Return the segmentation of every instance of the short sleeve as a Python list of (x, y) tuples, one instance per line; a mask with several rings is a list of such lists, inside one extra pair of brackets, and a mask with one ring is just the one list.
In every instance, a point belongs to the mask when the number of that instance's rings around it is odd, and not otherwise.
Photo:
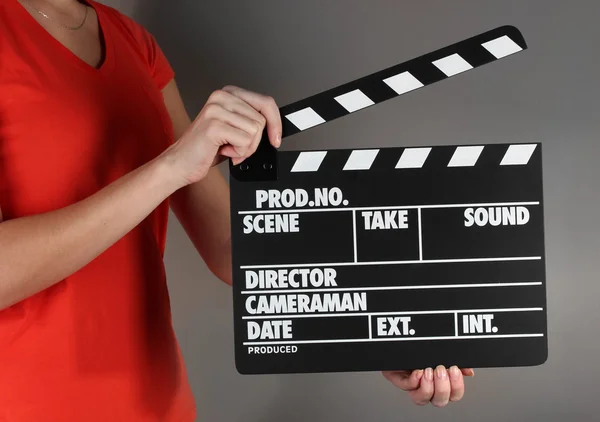
[(174, 78), (175, 74), (170, 64), (155, 38), (146, 28), (129, 17), (119, 12), (115, 9), (111, 8), (105, 6), (117, 19), (121, 26), (131, 37), (134, 43), (150, 73), (157, 87), (161, 90)]
[(153, 79), (158, 88), (161, 90), (174, 78), (174, 71), (171, 66), (165, 55), (161, 49), (153, 35), (143, 28), (141, 28), (143, 47), (145, 51), (149, 69)]

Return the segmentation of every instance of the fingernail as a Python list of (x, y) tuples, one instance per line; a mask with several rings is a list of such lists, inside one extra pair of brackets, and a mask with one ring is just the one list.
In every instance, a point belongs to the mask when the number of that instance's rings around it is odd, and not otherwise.
[(438, 379), (446, 379), (447, 377), (447, 372), (444, 366), (438, 366), (436, 369), (436, 375)]
[(433, 378), (433, 372), (432, 368), (427, 368), (425, 371), (425, 378), (428, 380), (432, 380)]
[(416, 380), (420, 380), (423, 375), (423, 370), (419, 370), (415, 371), (415, 377), (418, 379)]
[(276, 137), (275, 141), (276, 147), (280, 147), (281, 145), (282, 140), (281, 139), (281, 134), (278, 134)]
[(457, 366), (452, 366), (450, 369), (450, 378), (453, 380), (458, 380), (459, 378), (460, 372)]

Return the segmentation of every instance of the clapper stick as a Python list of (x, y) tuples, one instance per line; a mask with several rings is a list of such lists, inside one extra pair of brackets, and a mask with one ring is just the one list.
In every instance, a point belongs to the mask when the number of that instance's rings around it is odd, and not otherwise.
[[(447, 79), (464, 72), (504, 58), (527, 48), (527, 44), (519, 30), (512, 26), (502, 26), (422, 56), (336, 87), (280, 108), (283, 126), (282, 139), (356, 112), (434, 83)], [(234, 166), (230, 163), (230, 174), (237, 179), (246, 181), (271, 180), (277, 179), (277, 152), (269, 143), (265, 132), (256, 152), (240, 165)]]
[[(542, 147), (540, 143), (370, 148), (275, 152), (264, 136), (258, 151), (239, 166), (230, 166), (234, 330), (236, 367), (241, 374), (297, 373), (409, 369), (435, 366), (494, 367), (539, 365), (547, 359), (547, 342), (542, 162)], [(518, 30), (507, 25), (281, 108), (284, 138), (526, 49), (525, 42)]]

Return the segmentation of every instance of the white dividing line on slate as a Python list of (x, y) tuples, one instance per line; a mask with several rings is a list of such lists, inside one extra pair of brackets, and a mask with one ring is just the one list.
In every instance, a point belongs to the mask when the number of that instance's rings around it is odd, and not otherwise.
[(417, 341), (442, 340), (482, 339), (503, 338), (526, 338), (543, 337), (544, 333), (536, 333), (532, 334), (521, 334), (491, 335), (451, 336), (415, 337), (395, 337), (393, 338), (387, 337), (371, 339), (338, 339), (316, 340), (302, 340), (280, 341), (274, 341), (244, 342), (243, 345), (248, 346), (260, 346), (277, 345), (300, 344), (353, 343), (375, 342), (388, 341)]
[(357, 253), (357, 238), (356, 219), (356, 213), (357, 212), (353, 211), (353, 244), (354, 256), (354, 260), (355, 264), (358, 260)]
[(543, 308), (539, 307), (534, 307), (530, 308), (509, 308), (487, 309), (473, 309), (451, 310), (407, 311), (390, 312), (340, 313), (290, 314), (272, 314), (256, 316), (243, 316), (242, 319), (247, 320), (276, 319), (320, 318), (327, 317), (351, 317), (380, 316), (403, 315), (419, 315), (438, 314), (487, 313), (510, 312), (532, 312), (543, 311)]
[(418, 227), (419, 247), (419, 260), (423, 262), (423, 251), (422, 230), (422, 223), (421, 212), (421, 208), (419, 208), (418, 211)]
[(464, 284), (428, 285), (389, 286), (356, 287), (348, 288), (343, 287), (335, 288), (321, 288), (299, 289), (290, 288), (288, 289), (265, 289), (245, 290), (240, 293), (245, 295), (258, 294), (284, 294), (333, 292), (375, 291), (398, 290), (411, 290), (444, 289), (477, 288), (517, 287), (542, 285), (542, 282), (492, 282), (488, 283), (468, 283)]
[(516, 206), (530, 206), (539, 205), (540, 201), (531, 201), (529, 202), (510, 202), (488, 203), (454, 204), (419, 205), (412, 205), (404, 206), (400, 205), (394, 206), (379, 206), (357, 207), (320, 208), (290, 209), (272, 209), (258, 210), (238, 211), (238, 215), (261, 214), (284, 213), (324, 212), (358, 211), (379, 210), (396, 210), (400, 209), (404, 210), (413, 209), (434, 209), (457, 208), (482, 207)]
[(458, 337), (458, 313), (456, 312), (454, 312), (454, 322), (455, 332), (455, 336)]
[(322, 267), (326, 266), (330, 267), (351, 266), (389, 265), (405, 265), (409, 264), (440, 263), (461, 263), (484, 262), (524, 261), (541, 260), (542, 256), (533, 256), (529, 257), (514, 257), (492, 258), (453, 259), (426, 260), (392, 261), (349, 262), (327, 263), (278, 264), (272, 265), (241, 265), (239, 269), (284, 268), (292, 267), (296, 268), (313, 267)]

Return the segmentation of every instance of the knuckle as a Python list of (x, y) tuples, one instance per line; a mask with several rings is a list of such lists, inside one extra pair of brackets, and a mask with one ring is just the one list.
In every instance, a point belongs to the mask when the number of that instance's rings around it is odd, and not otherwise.
[(225, 97), (227, 93), (223, 90), (216, 90), (212, 92), (209, 98), (209, 101), (213, 102), (217, 102), (222, 101)]
[(217, 104), (213, 103), (208, 103), (204, 108), (204, 115), (208, 117), (214, 116), (217, 112), (220, 107)]
[(255, 123), (255, 135), (261, 134), (265, 126), (265, 124), (260, 121)]
[(267, 120), (266, 117), (262, 114), (259, 113), (258, 120), (260, 127), (260, 129), (265, 128), (263, 127), (267, 124)]
[(433, 386), (423, 386), (421, 392), (421, 397), (425, 400), (429, 401), (432, 399), (434, 391), (433, 388)]
[(450, 395), (451, 395), (450, 388), (442, 387), (438, 388), (436, 388), (434, 399), (439, 400), (445, 400), (449, 399)]
[(212, 119), (208, 121), (206, 128), (206, 134), (210, 137), (218, 137), (221, 131), (221, 124), (218, 120)]
[(276, 108), (276, 102), (274, 98), (274, 97), (268, 95), (264, 97), (265, 103), (270, 106), (275, 106)]

